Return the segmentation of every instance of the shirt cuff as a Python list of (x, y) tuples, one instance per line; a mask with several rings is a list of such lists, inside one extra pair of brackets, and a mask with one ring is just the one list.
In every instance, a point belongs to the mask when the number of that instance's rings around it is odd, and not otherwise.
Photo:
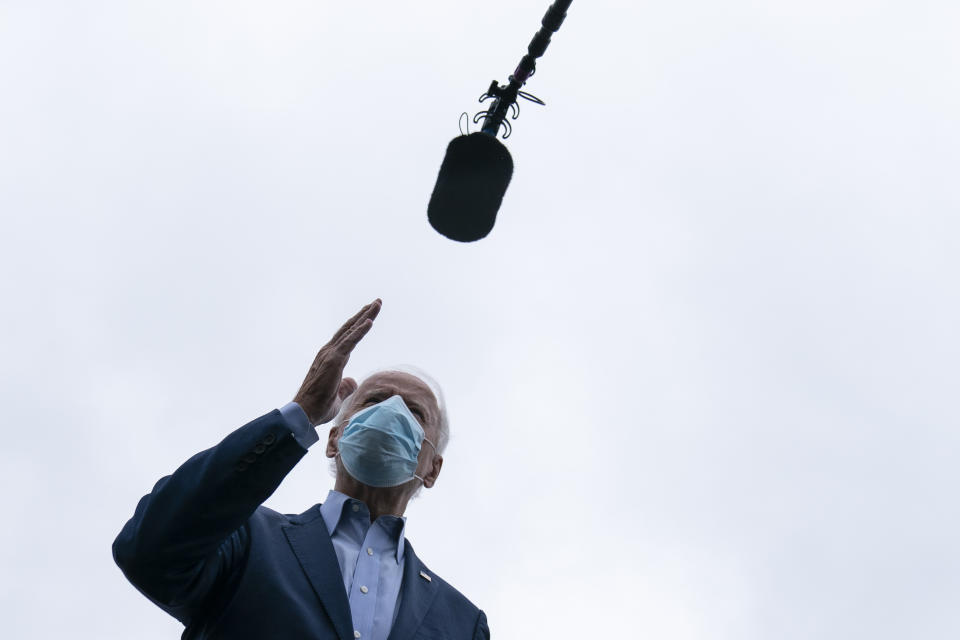
[(315, 428), (311, 425), (307, 416), (303, 409), (295, 402), (290, 402), (279, 409), (283, 417), (287, 422), (296, 441), (306, 450), (320, 439)]

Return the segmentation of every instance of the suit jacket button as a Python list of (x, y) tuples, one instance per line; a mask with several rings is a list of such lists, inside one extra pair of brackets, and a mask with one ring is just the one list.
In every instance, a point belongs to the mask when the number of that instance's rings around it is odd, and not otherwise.
[(246, 464), (245, 463), (241, 461), (235, 467), (235, 471), (239, 472), (243, 472), (244, 471), (248, 468)]
[(256, 457), (253, 453), (252, 453), (245, 455), (242, 459), (243, 461), (247, 463), (251, 463), (255, 462), (257, 458)]
[(258, 444), (253, 449), (254, 453), (258, 454), (262, 454), (266, 449), (266, 446), (263, 444)]
[(268, 445), (268, 446), (274, 443), (276, 438), (275, 438), (274, 434), (270, 433), (265, 436), (262, 441), (264, 445)]

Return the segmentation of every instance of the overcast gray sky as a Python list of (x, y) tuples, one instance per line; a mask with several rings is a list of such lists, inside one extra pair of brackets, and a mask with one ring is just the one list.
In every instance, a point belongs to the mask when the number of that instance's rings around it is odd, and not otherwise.
[[(437, 235), (426, 223), (426, 206), (446, 144), (492, 78), (504, 81), (525, 50), (549, 1), (430, 2), (1, 0), (0, 7), (0, 267), (4, 525), (0, 529), (0, 604), (5, 638), (175, 639), (181, 627), (132, 589), (112, 562), (109, 544), (154, 481), (244, 423), (289, 401), (316, 351), (354, 310), (379, 295), (384, 311), (349, 363), (352, 375), (397, 362), (420, 365), (444, 383), (451, 408), (452, 438), (442, 476), (408, 511), (408, 536), (425, 562), (487, 611), (494, 638), (592, 637), (736, 640), (952, 639), (960, 636), (960, 463), (958, 240), (960, 199), (960, 5), (949, 0), (900, 2), (853, 0), (576, 2), (527, 88), (549, 106), (525, 105), (508, 144), (517, 166), (495, 230), (482, 242), (463, 246)], [(322, 500), (332, 483), (322, 451), (310, 451), (267, 505), (294, 514)]]

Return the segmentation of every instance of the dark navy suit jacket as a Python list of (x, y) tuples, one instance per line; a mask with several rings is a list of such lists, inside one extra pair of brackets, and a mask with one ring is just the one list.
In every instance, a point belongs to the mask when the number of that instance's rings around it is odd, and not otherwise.
[[(236, 430), (216, 446), (193, 456), (170, 476), (162, 478), (142, 501), (113, 544), (114, 558), (129, 580), (146, 596), (185, 625), (183, 639), (212, 639), (355, 640), (349, 605), (335, 551), (317, 505), (297, 516), (284, 515), (260, 506), (307, 451), (296, 440), (280, 412), (276, 410)], [(388, 640), (489, 639), (485, 614), (423, 564), (405, 540), (405, 563), (397, 616)]]

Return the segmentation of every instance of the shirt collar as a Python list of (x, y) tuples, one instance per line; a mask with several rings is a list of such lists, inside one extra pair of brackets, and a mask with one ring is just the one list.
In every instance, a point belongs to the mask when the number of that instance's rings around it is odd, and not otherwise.
[[(338, 491), (330, 490), (326, 500), (320, 507), (320, 512), (326, 526), (329, 535), (333, 537), (334, 533), (340, 525), (350, 504), (359, 504), (368, 515), (369, 513), (368, 507), (361, 501), (352, 498)], [(405, 539), (404, 535), (406, 518), (402, 516), (380, 516), (377, 520), (391, 536), (396, 538), (396, 560), (399, 564), (403, 557)], [(369, 516), (367, 516), (365, 529), (370, 527)]]

